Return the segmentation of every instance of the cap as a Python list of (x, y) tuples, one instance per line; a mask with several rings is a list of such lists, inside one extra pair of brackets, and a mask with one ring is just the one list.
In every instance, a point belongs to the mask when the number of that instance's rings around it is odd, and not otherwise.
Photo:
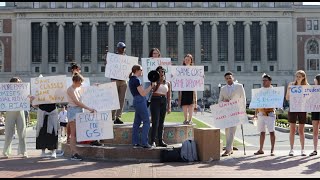
[(117, 48), (126, 48), (126, 47), (125, 43), (121, 42), (120, 41), (117, 45)]

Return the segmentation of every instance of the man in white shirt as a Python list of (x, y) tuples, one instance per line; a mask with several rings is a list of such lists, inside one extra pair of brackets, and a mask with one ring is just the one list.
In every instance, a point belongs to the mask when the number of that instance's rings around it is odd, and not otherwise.
[(63, 137), (63, 133), (65, 137), (67, 133), (66, 132), (66, 128), (68, 123), (67, 112), (65, 105), (64, 107), (63, 105), (62, 109), (58, 115), (58, 119), (60, 123), (60, 127), (61, 137)]

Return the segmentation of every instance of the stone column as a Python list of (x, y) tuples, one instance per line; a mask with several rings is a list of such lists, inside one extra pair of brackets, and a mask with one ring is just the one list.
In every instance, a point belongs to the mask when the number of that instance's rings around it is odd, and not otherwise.
[(159, 24), (161, 26), (160, 31), (160, 46), (161, 56), (163, 57), (167, 57), (167, 53), (166, 48), (167, 50), (166, 46), (167, 48), (166, 43), (166, 25), (169, 24), (165, 21), (160, 21)]
[(235, 22), (233, 21), (229, 21), (227, 22), (228, 28), (228, 71), (229, 71), (233, 72), (234, 70), (235, 63), (234, 62), (234, 28)]
[(178, 65), (182, 65), (182, 64), (184, 57), (184, 40), (183, 29), (183, 25), (185, 25), (185, 22), (183, 21), (179, 21), (175, 23), (178, 25)]
[(108, 33), (108, 52), (113, 53), (115, 53), (114, 46), (114, 28), (115, 22), (111, 21), (110, 21), (106, 24), (109, 26)]
[(80, 26), (83, 24), (80, 22), (74, 22), (73, 24), (75, 27), (75, 62), (80, 65), (81, 65), (81, 33)]
[(150, 25), (150, 23), (145, 21), (140, 24), (143, 25), (143, 57), (148, 57), (149, 49), (149, 45), (148, 30), (148, 25)]
[(212, 33), (211, 31), (212, 39), (211, 37), (212, 45), (212, 67), (211, 72), (219, 72), (218, 61), (218, 38), (217, 29), (217, 25), (219, 25), (219, 22), (217, 21), (212, 21), (211, 20), (210, 25), (212, 25)]
[(268, 65), (267, 48), (267, 32), (266, 25), (268, 25), (268, 22), (266, 21), (262, 21), (260, 22), (261, 28), (261, 35), (260, 33), (261, 39), (260, 49), (261, 55), (261, 68), (262, 72), (266, 72), (268, 69), (267, 65)]
[(201, 63), (201, 34), (200, 25), (202, 25), (202, 22), (198, 20), (196, 21), (194, 21), (193, 25), (195, 25), (195, 51), (194, 60), (195, 65), (200, 65)]
[(244, 66), (245, 72), (252, 72), (251, 59), (251, 40), (250, 25), (252, 25), (252, 22), (250, 21), (246, 21), (242, 23), (245, 27), (244, 38), (244, 60), (245, 68)]
[(64, 29), (65, 23), (63, 22), (57, 22), (56, 25), (59, 26), (58, 35), (58, 72), (63, 74), (66, 73), (65, 66), (65, 50)]
[(91, 67), (92, 73), (97, 73), (97, 57), (98, 59), (97, 54), (98, 54), (97, 49), (98, 51), (97, 44), (97, 27), (95, 27), (99, 25), (98, 22), (94, 21), (89, 23), (92, 27), (91, 36)]
[(42, 42), (41, 49), (42, 47), (41, 55), (42, 59), (41, 64), (41, 73), (44, 74), (48, 73), (48, 66), (49, 68), (48, 63), (48, 32), (47, 27), (50, 25), (46, 22), (42, 22), (41, 21), (40, 26), (42, 26)]
[(131, 25), (132, 25), (134, 24), (130, 21), (126, 21), (125, 23), (124, 21), (124, 24), (126, 27), (125, 43), (126, 45), (126, 54), (130, 56), (131, 56), (132, 45), (131, 44)]

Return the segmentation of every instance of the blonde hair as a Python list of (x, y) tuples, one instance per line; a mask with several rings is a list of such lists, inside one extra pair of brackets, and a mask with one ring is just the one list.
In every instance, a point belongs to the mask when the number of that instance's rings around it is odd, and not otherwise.
[[(295, 74), (295, 75), (299, 74), (302, 75), (303, 79), (304, 78), (301, 82), (301, 85), (309, 85), (308, 80), (307, 82), (307, 77), (305, 71), (301, 70), (298, 70)], [(298, 85), (298, 83), (296, 79), (295, 78), (294, 85)]]

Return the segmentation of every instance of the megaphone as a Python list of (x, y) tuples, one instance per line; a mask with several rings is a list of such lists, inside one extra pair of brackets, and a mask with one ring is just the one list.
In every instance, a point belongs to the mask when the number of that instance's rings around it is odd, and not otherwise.
[(150, 71), (148, 74), (148, 78), (150, 82), (156, 82), (160, 79), (160, 75), (158, 71), (154, 70)]

